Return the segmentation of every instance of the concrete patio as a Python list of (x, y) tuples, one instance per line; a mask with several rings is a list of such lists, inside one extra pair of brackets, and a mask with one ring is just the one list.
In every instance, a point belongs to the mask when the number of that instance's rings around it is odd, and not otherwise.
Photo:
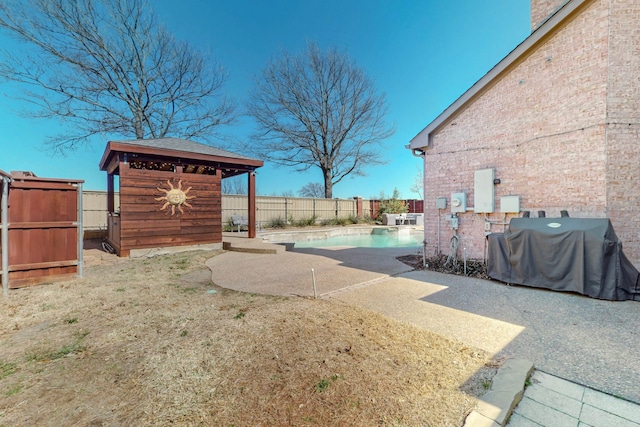
[(274, 254), (227, 252), (206, 262), (212, 271), (212, 280), (220, 286), (247, 292), (312, 297), (314, 293), (313, 278), (318, 297), (338, 299), (429, 330), (444, 336), (487, 351), (498, 357), (527, 359), (535, 365), (536, 371), (510, 422), (510, 426), (618, 426), (640, 427), (640, 407), (633, 402), (640, 402), (640, 344), (636, 329), (640, 322), (640, 305), (634, 301), (615, 302), (592, 299), (584, 296), (524, 287), (508, 286), (503, 283), (424, 271), (414, 271), (395, 257), (416, 252), (415, 248), (384, 249), (341, 247), (316, 249), (295, 249)]

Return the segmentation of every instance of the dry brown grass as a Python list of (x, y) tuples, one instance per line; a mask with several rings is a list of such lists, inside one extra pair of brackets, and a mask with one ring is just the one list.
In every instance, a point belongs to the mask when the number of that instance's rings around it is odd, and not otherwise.
[(211, 283), (204, 261), (216, 253), (192, 252), (139, 260), (113, 260), (109, 264), (86, 267), (85, 278), (12, 291), (0, 304), (0, 425), (77, 426), (186, 425), (223, 426), (460, 426), (495, 372), (488, 355), (431, 333), (337, 301), (257, 295), (224, 290)]

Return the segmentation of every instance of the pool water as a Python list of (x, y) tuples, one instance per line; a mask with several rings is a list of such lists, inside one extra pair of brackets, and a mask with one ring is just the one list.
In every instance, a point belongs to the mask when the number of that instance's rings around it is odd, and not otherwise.
[(386, 234), (365, 234), (347, 235), (331, 237), (325, 239), (307, 240), (299, 240), (295, 242), (295, 248), (311, 248), (320, 247), (343, 246), (381, 248), (408, 247), (422, 247), (423, 237), (422, 233), (388, 233)]

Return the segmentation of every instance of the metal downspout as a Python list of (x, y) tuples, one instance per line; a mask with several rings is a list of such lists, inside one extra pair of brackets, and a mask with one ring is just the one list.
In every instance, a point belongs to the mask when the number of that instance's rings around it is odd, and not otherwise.
[(2, 193), (0, 203), (0, 212), (1, 210), (0, 222), (2, 226), (0, 244), (2, 251), (0, 270), (2, 271), (2, 285), (4, 297), (8, 297), (8, 276), (9, 274), (8, 257), (8, 192), (10, 179), (3, 177), (2, 180)]
[[(412, 149), (411, 152), (413, 156), (418, 157), (423, 159), (423, 189), (424, 199), (426, 198), (425, 178), (424, 170), (426, 167), (426, 154), (424, 150), (420, 149)], [(426, 212), (425, 212), (423, 223), (423, 245), (422, 249), (423, 267), (426, 267), (427, 262), (426, 261), (426, 226), (425, 228), (426, 220)], [(439, 219), (440, 213), (438, 210), (438, 234), (439, 232)], [(424, 200), (423, 201), (423, 212), (425, 209)], [(438, 237), (438, 245), (439, 243), (439, 235)]]

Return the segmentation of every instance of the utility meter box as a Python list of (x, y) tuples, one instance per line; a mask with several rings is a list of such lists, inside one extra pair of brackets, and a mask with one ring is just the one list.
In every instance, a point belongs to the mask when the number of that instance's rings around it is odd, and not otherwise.
[(436, 208), (439, 209), (446, 209), (447, 205), (447, 201), (446, 197), (440, 197), (436, 198)]
[(462, 213), (466, 212), (467, 206), (466, 193), (463, 192), (459, 193), (451, 193), (451, 213)]
[(514, 196), (504, 196), (500, 197), (500, 211), (503, 213), (520, 213), (520, 197), (517, 195)]

